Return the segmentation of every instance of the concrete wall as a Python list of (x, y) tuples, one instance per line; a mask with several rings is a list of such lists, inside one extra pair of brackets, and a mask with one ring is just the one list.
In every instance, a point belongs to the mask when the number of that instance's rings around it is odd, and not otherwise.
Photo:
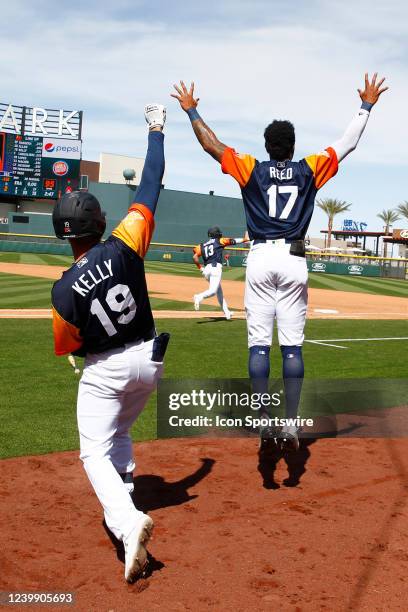
[[(156, 215), (156, 227), (153, 240), (157, 242), (185, 244), (197, 243), (206, 238), (208, 227), (219, 224), (225, 235), (242, 236), (246, 227), (242, 201), (240, 199), (163, 189), (160, 194)], [(107, 214), (107, 232), (110, 233), (123, 217), (133, 200), (136, 189), (134, 186), (94, 183), (90, 183), (90, 190), (99, 200), (103, 209)]]
[(99, 181), (105, 183), (126, 184), (123, 174), (123, 169), (133, 169), (135, 172), (135, 177), (131, 182), (132, 186), (139, 184), (144, 165), (144, 158), (140, 158), (106, 153), (101, 153), (99, 163)]
[[(160, 196), (156, 214), (156, 227), (153, 240), (157, 242), (187, 244), (197, 243), (206, 239), (208, 227), (218, 224), (226, 236), (242, 236), (246, 227), (242, 201), (240, 199), (162, 189)], [(9, 216), (9, 232), (14, 233), (53, 235), (53, 231), (51, 215), (53, 205), (49, 202), (42, 203), (24, 202), (21, 206), (19, 211), (15, 213), (15, 206), (11, 205), (11, 211), (5, 211), (5, 216)], [(111, 232), (125, 215), (134, 198), (136, 186), (90, 182), (89, 191), (99, 199), (102, 208), (107, 214), (107, 230), (105, 237)], [(24, 216), (28, 218), (28, 223), (17, 223), (12, 219), (16, 216)]]

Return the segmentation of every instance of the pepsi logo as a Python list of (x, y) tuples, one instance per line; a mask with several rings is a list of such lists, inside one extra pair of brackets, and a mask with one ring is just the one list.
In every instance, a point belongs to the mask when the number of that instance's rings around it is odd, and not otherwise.
[(65, 176), (68, 172), (69, 168), (68, 164), (64, 161), (61, 160), (54, 163), (52, 169), (53, 169), (53, 173), (57, 176)]
[(45, 151), (50, 152), (54, 151), (55, 147), (53, 143), (49, 142), (50, 143), (46, 143), (44, 146)]

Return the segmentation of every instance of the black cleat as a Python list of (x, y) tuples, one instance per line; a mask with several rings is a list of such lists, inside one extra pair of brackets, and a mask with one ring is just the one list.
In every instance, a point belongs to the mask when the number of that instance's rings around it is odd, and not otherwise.
[(272, 427), (262, 427), (260, 430), (260, 435), (259, 454), (272, 454), (276, 453), (279, 449), (278, 445), (279, 429)]
[(295, 452), (299, 450), (299, 440), (297, 432), (292, 433), (281, 431), (280, 436), (278, 441), (280, 448), (282, 452)]

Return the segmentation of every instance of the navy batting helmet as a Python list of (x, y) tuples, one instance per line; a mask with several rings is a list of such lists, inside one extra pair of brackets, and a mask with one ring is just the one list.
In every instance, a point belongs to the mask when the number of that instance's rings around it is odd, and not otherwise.
[(61, 239), (74, 238), (89, 236), (101, 237), (105, 231), (106, 225), (105, 214), (101, 209), (99, 202), (96, 197), (88, 192), (78, 191), (74, 191), (64, 195), (56, 204), (53, 211), (53, 225), (56, 236)]
[(208, 236), (214, 238), (218, 238), (222, 237), (222, 233), (219, 227), (217, 226), (215, 226), (208, 229)]

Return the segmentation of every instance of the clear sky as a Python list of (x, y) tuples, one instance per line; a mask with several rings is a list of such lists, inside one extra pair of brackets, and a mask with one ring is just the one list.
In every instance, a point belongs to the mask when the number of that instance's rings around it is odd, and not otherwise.
[[(356, 88), (362, 85), (365, 70), (386, 76), (389, 89), (374, 109), (357, 151), (344, 161), (337, 176), (320, 193), (321, 197), (335, 197), (352, 203), (351, 219), (367, 221), (369, 230), (383, 229), (376, 213), (408, 199), (408, 128), (407, 113), (408, 87), (408, 6), (405, 0), (307, 1), (256, 0), (248, 1), (227, 0), (148, 2), (142, 0), (88, 1), (71, 0), (69, 7), (46, 0), (14, 0), (8, 7), (0, 41), (1, 57), (1, 102), (49, 107), (84, 110), (84, 158), (98, 160), (100, 151), (144, 157), (146, 134), (142, 107), (149, 102), (163, 102), (168, 108), (166, 151), (167, 160), (166, 187), (201, 192), (214, 189), (217, 194), (239, 196), (239, 189), (232, 179), (221, 174), (218, 164), (202, 152), (194, 138), (188, 119), (169, 95), (173, 81), (195, 81), (200, 113), (224, 143), (262, 159), (266, 158), (262, 138), (264, 126), (275, 118), (289, 119), (295, 124), (297, 139), (295, 159), (323, 149), (340, 136), (360, 104)], [(327, 221), (323, 213), (316, 209), (309, 234), (316, 236)], [(337, 217), (337, 228), (345, 216)]]

